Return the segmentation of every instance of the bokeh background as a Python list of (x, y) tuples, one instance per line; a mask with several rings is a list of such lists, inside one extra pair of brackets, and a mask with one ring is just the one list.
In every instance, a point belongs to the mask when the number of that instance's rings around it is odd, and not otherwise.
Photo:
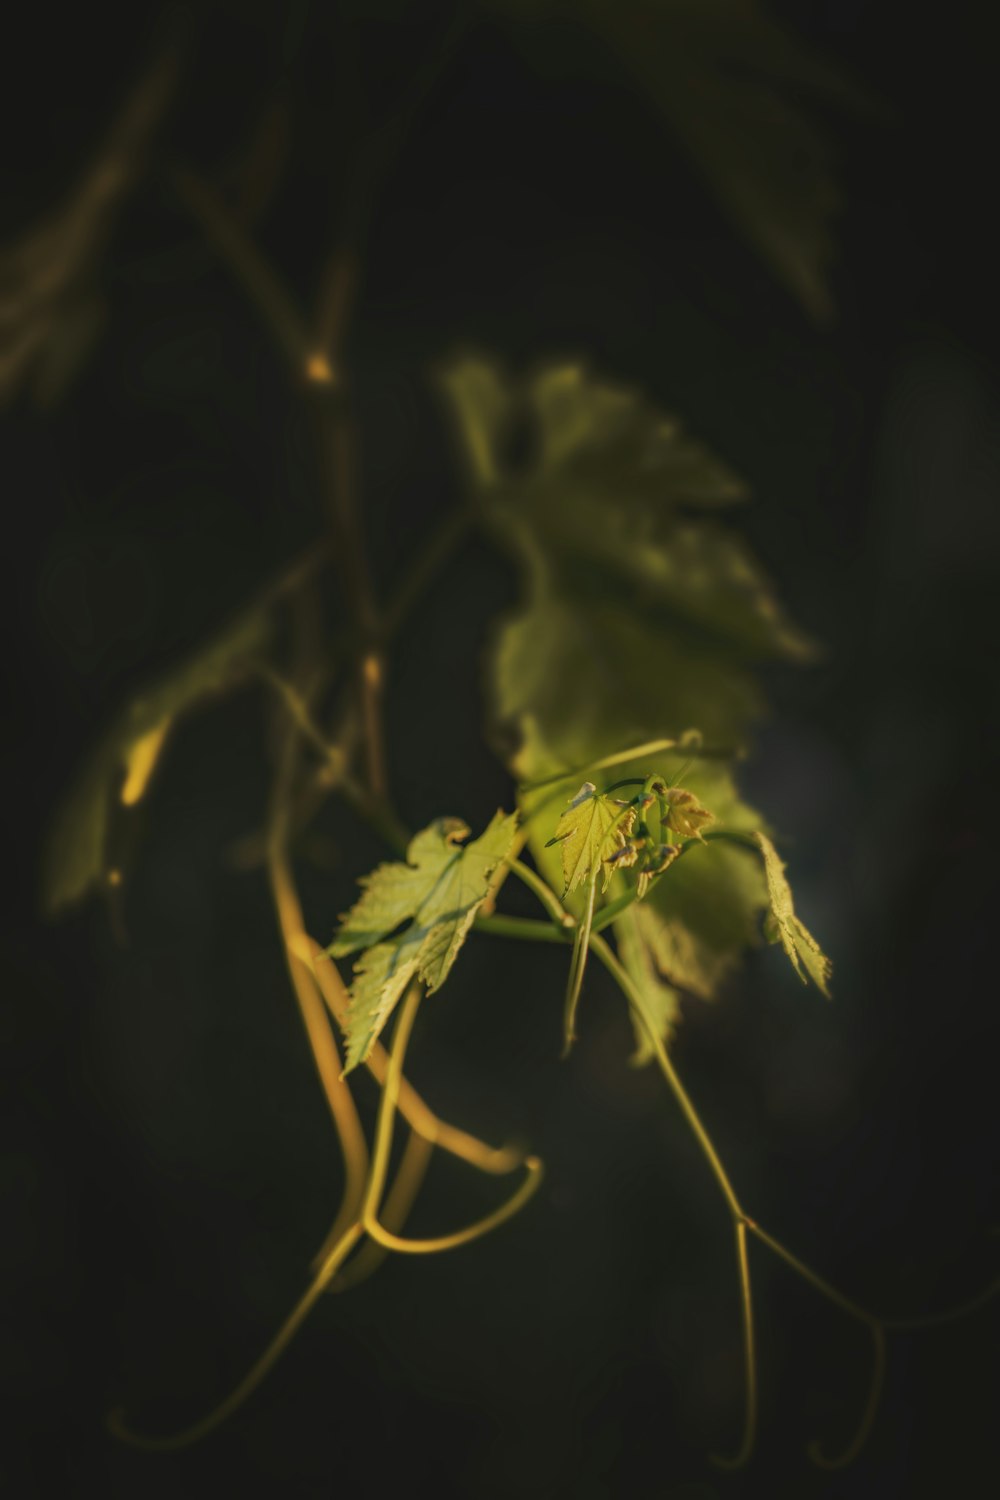
[[(353, 172), (344, 100), (363, 139), (379, 132), (423, 49), (452, 24), (449, 6), (214, 5), (103, 21), (93, 11), (21, 13), (7, 41), (1, 240), (12, 242), (70, 191), (163, 35), (183, 37), (182, 81), (94, 272), (100, 333), (72, 383), (13, 393), (2, 416), (4, 701), (3, 1263), (4, 1493), (22, 1495), (394, 1494), (549, 1497), (918, 1496), (987, 1488), (996, 1465), (996, 1311), (938, 1331), (892, 1339), (882, 1417), (855, 1468), (826, 1476), (806, 1463), (806, 1440), (847, 1436), (865, 1398), (868, 1338), (762, 1254), (754, 1255), (762, 1392), (759, 1454), (743, 1476), (718, 1475), (705, 1453), (734, 1444), (741, 1416), (739, 1325), (730, 1229), (716, 1189), (658, 1077), (630, 1069), (628, 1017), (599, 973), (588, 977), (577, 1054), (558, 1063), (563, 955), (477, 939), (421, 1019), (412, 1076), (442, 1112), (494, 1140), (526, 1136), (548, 1163), (542, 1194), (503, 1232), (453, 1256), (393, 1261), (349, 1297), (327, 1297), (259, 1396), (208, 1443), (178, 1455), (144, 1456), (111, 1442), (102, 1418), (118, 1400), (144, 1428), (167, 1431), (200, 1415), (238, 1378), (292, 1303), (338, 1201), (338, 1154), (283, 971), (263, 876), (233, 872), (224, 851), (258, 824), (267, 784), (256, 695), (237, 696), (179, 730), (149, 802), (120, 944), (98, 904), (49, 927), (38, 918), (38, 846), (54, 803), (118, 705), (251, 597), (321, 526), (306, 420), (264, 330), (199, 230), (178, 211), (156, 166), (178, 158), (238, 191), (249, 141), (285, 118), (288, 148), (254, 232), (295, 290), (313, 294)], [(390, 591), (422, 536), (460, 495), (451, 436), (427, 372), (456, 349), (491, 351), (518, 367), (550, 355), (576, 355), (676, 412), (753, 486), (742, 524), (798, 621), (827, 648), (818, 666), (771, 673), (772, 715), (744, 772), (746, 792), (784, 833), (799, 910), (835, 960), (835, 1004), (801, 988), (775, 949), (755, 955), (723, 1004), (687, 1011), (675, 1058), (752, 1213), (856, 1299), (889, 1313), (938, 1307), (976, 1292), (996, 1271), (993, 771), (1000, 424), (991, 155), (995, 108), (981, 8), (954, 6), (932, 25), (877, 0), (770, 7), (886, 107), (825, 115), (843, 196), (830, 323), (813, 322), (724, 217), (657, 112), (585, 26), (538, 25), (529, 46), (494, 13), (479, 14), (390, 149), (371, 210), (349, 352), (361, 433), (364, 516), (379, 590)], [(391, 772), (401, 815), (415, 827), (444, 812), (481, 824), (512, 791), (483, 737), (482, 655), (491, 620), (517, 597), (515, 574), (484, 542), (468, 541), (398, 644), (388, 702)], [(384, 852), (348, 812), (329, 811), (318, 863), (301, 869), (311, 930), (326, 941), (360, 874)], [(485, 1212), (498, 1186), (441, 1158), (412, 1223), (424, 1234)]]

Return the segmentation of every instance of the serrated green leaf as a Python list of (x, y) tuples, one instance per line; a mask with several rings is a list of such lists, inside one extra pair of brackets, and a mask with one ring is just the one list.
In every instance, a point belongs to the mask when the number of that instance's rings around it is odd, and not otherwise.
[(372, 874), (361, 879), (363, 895), (343, 918), (336, 938), (327, 950), (333, 958), (344, 957), (360, 948), (367, 948), (392, 932), (406, 920), (415, 916), (432, 893), (470, 833), (468, 826), (458, 818), (441, 818), (416, 835), (408, 845), (406, 861), (381, 864)]
[[(579, 366), (554, 366), (519, 385), (494, 376), (493, 389), (506, 392), (504, 421), (527, 421), (537, 461), (513, 474), (505, 471), (499, 448), (489, 458), (493, 480), (479, 496), (497, 535), (520, 562), (526, 599), (496, 634), (490, 665), (491, 699), (509, 765), (521, 784), (557, 779), (519, 794), (533, 855), (543, 876), (558, 890), (568, 880), (559, 844), (547, 849), (561, 807), (579, 788), (582, 768), (614, 756), (614, 771), (592, 777), (598, 791), (631, 775), (642, 780), (657, 770), (673, 782), (691, 754), (683, 785), (715, 816), (717, 828), (753, 832), (764, 820), (740, 798), (729, 763), (697, 757), (696, 746), (617, 764), (621, 747), (675, 739), (696, 725), (706, 746), (740, 748), (763, 707), (753, 668), (760, 659), (805, 659), (810, 645), (786, 618), (761, 571), (742, 542), (714, 517), (721, 503), (744, 492), (729, 471), (635, 394), (592, 380)], [(756, 944), (767, 897), (763, 868), (751, 850), (715, 841), (675, 862), (650, 888), (646, 902), (663, 920), (673, 948), (667, 982), (710, 998), (746, 947)], [(467, 383), (465, 360), (450, 370), (450, 394), (465, 390), (463, 423), (483, 383), (481, 370)], [(608, 894), (612, 899), (628, 890), (629, 876), (615, 873)], [(580, 910), (579, 888), (566, 897), (571, 909)]]
[(560, 816), (550, 844), (560, 844), (565, 892), (569, 894), (582, 884), (596, 881), (599, 874), (603, 874), (603, 887), (606, 891), (614, 870), (610, 861), (617, 850), (623, 849), (635, 820), (635, 810), (623, 807), (610, 798), (598, 793), (592, 783), (585, 783)]
[(364, 951), (355, 964), (347, 1022), (347, 1049), (344, 1070), (345, 1074), (364, 1061), (412, 979), (417, 977), (419, 944), (415, 938), (394, 943), (380, 943)]
[(756, 831), (755, 839), (763, 854), (769, 902), (768, 919), (765, 930), (771, 942), (780, 942), (803, 983), (810, 977), (825, 996), (830, 999), (829, 982), (832, 971), (832, 964), (809, 931), (795, 914), (791, 889), (785, 875), (785, 867), (770, 839), (764, 833)]
[(79, 900), (108, 878), (108, 836), (116, 805), (130, 806), (140, 801), (145, 794), (168, 735), (175, 721), (205, 698), (235, 686), (247, 676), (251, 658), (265, 646), (271, 627), (270, 617), (263, 609), (249, 612), (209, 644), (130, 703), (95, 750), (52, 823), (43, 864), (42, 902), (50, 915)]
[[(661, 954), (669, 957), (671, 946), (662, 919), (647, 905), (632, 905), (613, 923), (620, 960), (633, 981), (647, 1019), (653, 1031), (668, 1047), (681, 1016), (681, 998), (679, 992), (665, 977), (671, 969), (662, 965)], [(656, 1055), (648, 1037), (640, 1026), (634, 1025), (637, 1045), (631, 1061), (636, 1066), (643, 1066)]]
[[(468, 826), (456, 818), (440, 818), (416, 835), (409, 845), (406, 862), (384, 864), (363, 880), (364, 894), (342, 921), (341, 930), (327, 951), (334, 958), (363, 949), (355, 964), (346, 1024), (347, 1048), (345, 1074), (365, 1060), (410, 980), (419, 977), (431, 992), (443, 984), (479, 910), (489, 894), (494, 873), (512, 848), (518, 815), (497, 813), (482, 836), (467, 845)], [(397, 937), (389, 938), (403, 923), (408, 924)]]

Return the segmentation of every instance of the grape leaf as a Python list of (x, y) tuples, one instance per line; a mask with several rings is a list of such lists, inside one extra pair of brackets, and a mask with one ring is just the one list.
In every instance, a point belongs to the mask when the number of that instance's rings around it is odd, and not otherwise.
[(772, 943), (780, 942), (804, 985), (810, 977), (825, 996), (830, 999), (829, 982), (833, 966), (815, 939), (794, 912), (792, 893), (784, 872), (785, 867), (770, 839), (759, 830), (754, 836), (763, 854), (769, 902), (769, 910), (764, 931)]
[(595, 880), (603, 868), (603, 890), (607, 890), (614, 870), (609, 861), (616, 851), (623, 849), (635, 820), (635, 809), (624, 808), (610, 798), (598, 793), (593, 783), (587, 782), (579, 791), (559, 818), (553, 838), (548, 841), (549, 846), (559, 843), (566, 894), (570, 893), (580, 885)]
[(406, 861), (381, 864), (372, 874), (361, 878), (362, 896), (344, 917), (336, 938), (327, 950), (332, 957), (344, 957), (361, 948), (367, 948), (396, 929), (404, 920), (415, 916), (455, 857), (470, 830), (461, 819), (443, 817), (415, 835), (408, 846)]
[(699, 803), (696, 795), (684, 788), (674, 786), (667, 789), (664, 800), (669, 810), (665, 825), (682, 837), (695, 837), (704, 841), (701, 829), (714, 821), (714, 814)]
[[(739, 536), (715, 519), (718, 510), (745, 497), (746, 491), (727, 466), (683, 433), (677, 420), (661, 415), (638, 393), (593, 379), (581, 364), (550, 365), (520, 384), (504, 380), (491, 364), (467, 357), (445, 371), (442, 383), (454, 411), (471, 478), (483, 501), (486, 519), (526, 565), (538, 594), (577, 595), (599, 580), (609, 607), (620, 603), (629, 619), (643, 615), (686, 638), (705, 638), (744, 657), (807, 659), (814, 653), (810, 642), (788, 621), (762, 571)], [(509, 432), (520, 421), (528, 425), (537, 455), (530, 469), (505, 476), (501, 459)]]
[[(566, 773), (566, 779), (541, 788), (523, 787), (519, 799), (536, 865), (556, 889), (567, 883), (560, 849), (547, 847), (560, 809), (580, 785), (581, 769), (627, 745), (672, 738), (697, 725), (707, 747), (742, 747), (763, 706), (753, 667), (758, 660), (808, 660), (812, 646), (785, 616), (756, 560), (718, 518), (722, 506), (745, 493), (728, 469), (639, 396), (596, 380), (578, 365), (555, 365), (518, 384), (481, 360), (465, 359), (451, 366), (445, 380), (482, 514), (521, 566), (526, 598), (495, 634), (488, 673), (498, 744), (522, 784)], [(712, 997), (745, 948), (756, 943), (767, 895), (762, 864), (748, 848), (716, 841), (676, 861), (645, 897), (662, 920), (674, 951), (667, 981), (704, 998)], [(680, 748), (651, 765), (646, 758), (620, 765), (596, 787), (661, 770), (672, 783), (689, 757), (683, 783), (715, 817), (715, 827), (754, 832), (764, 819), (739, 796), (729, 762)], [(503, 462), (507, 432), (518, 422), (527, 425), (535, 461), (512, 472)], [(628, 876), (615, 872), (607, 896), (612, 899), (628, 890)], [(570, 893), (566, 905), (577, 910), (580, 896)]]
[(248, 675), (250, 658), (265, 646), (271, 627), (270, 614), (259, 609), (248, 612), (207, 646), (130, 703), (98, 745), (52, 824), (43, 861), (42, 886), (43, 905), (50, 915), (79, 900), (108, 879), (108, 842), (116, 805), (131, 806), (142, 800), (173, 723), (202, 699), (235, 686)]
[[(333, 958), (363, 950), (355, 963), (345, 1030), (347, 1038), (345, 1074), (365, 1060), (410, 980), (419, 976), (431, 992), (443, 984), (478, 912), (490, 892), (494, 872), (511, 850), (517, 826), (517, 814), (497, 813), (481, 837), (467, 844), (469, 829), (459, 818), (441, 818), (417, 834), (408, 846), (406, 862), (383, 864), (361, 882), (364, 894), (344, 917), (338, 934), (326, 951)], [(392, 936), (404, 923), (408, 924), (398, 935)]]
[[(728, 217), (812, 318), (824, 322), (833, 312), (828, 273), (833, 254), (832, 225), (840, 205), (834, 145), (810, 106), (834, 104), (849, 111), (884, 116), (885, 111), (835, 66), (778, 24), (753, 0), (493, 0), (501, 10), (528, 21), (541, 9), (575, 25), (587, 25), (659, 110)], [(524, 26), (524, 45), (530, 45), (530, 31)]]

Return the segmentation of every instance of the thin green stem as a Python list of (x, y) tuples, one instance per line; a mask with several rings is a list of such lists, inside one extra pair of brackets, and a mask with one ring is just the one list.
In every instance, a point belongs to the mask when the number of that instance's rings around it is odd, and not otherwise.
[[(588, 945), (619, 985), (641, 1030), (647, 1037), (662, 1072), (700, 1146), (725, 1199), (734, 1224), (740, 1282), (746, 1379), (746, 1410), (743, 1436), (738, 1454), (732, 1459), (715, 1457), (714, 1461), (724, 1468), (735, 1468), (747, 1462), (753, 1447), (758, 1405), (754, 1329), (747, 1238), (748, 1230), (826, 1300), (871, 1329), (875, 1362), (862, 1421), (849, 1446), (834, 1459), (827, 1459), (816, 1442), (810, 1446), (810, 1456), (824, 1468), (844, 1467), (856, 1458), (873, 1425), (884, 1380), (886, 1360), (885, 1339), (886, 1330), (907, 1331), (944, 1324), (979, 1309), (1000, 1291), (1000, 1278), (970, 1300), (939, 1313), (911, 1319), (885, 1319), (875, 1316), (836, 1288), (745, 1214), (711, 1139), (672, 1064), (661, 1037), (647, 1017), (642, 998), (629, 975), (599, 931), (599, 926), (609, 924), (635, 897), (630, 893), (628, 898), (612, 904), (595, 918)], [(475, 923), (480, 930), (528, 941), (566, 942), (570, 929), (526, 919), (492, 916)], [(727, 830), (712, 830), (705, 838), (727, 838), (757, 850), (750, 836)], [(546, 908), (552, 912), (553, 893), (547, 888)], [(690, 839), (683, 846), (688, 848), (702, 840)]]
[(591, 949), (616, 980), (655, 1053), (660, 1068), (707, 1160), (734, 1219), (738, 1221), (745, 1218), (742, 1208), (712, 1141), (670, 1060), (661, 1037), (648, 1018), (640, 995), (628, 974), (604, 939), (594, 933), (589, 940)]
[[(426, 1140), (489, 1175), (507, 1175), (523, 1163), (525, 1152), (512, 1147), (491, 1148), (475, 1137), (438, 1117), (403, 1075), (400, 1081), (398, 1109), (412, 1129)], [(348, 998), (334, 963), (315, 940), (307, 939), (306, 950), (324, 1001), (334, 1022), (342, 1029), (346, 1017)], [(389, 1064), (388, 1054), (380, 1042), (376, 1042), (364, 1064), (377, 1083), (384, 1084)]]
[(732, 749), (708, 748), (685, 745), (674, 739), (659, 739), (573, 767), (538, 780), (521, 784), (523, 791), (532, 791), (544, 788), (572, 778), (585, 772), (595, 772), (665, 752), (681, 749), (690, 757), (719, 759), (730, 759), (736, 752)]
[(750, 1231), (775, 1254), (824, 1297), (849, 1315), (870, 1326), (878, 1324), (881, 1320), (839, 1291), (764, 1230), (749, 1217), (745, 1220)]
[(389, 1060), (379, 1104), (371, 1162), (361, 1213), (362, 1222), (376, 1215), (384, 1191), (392, 1143), (394, 1120), (398, 1103), (405, 1055), (423, 992), (420, 983), (412, 983), (407, 992), (395, 1026)]
[(839, 1291), (795, 1256), (751, 1219), (747, 1218), (747, 1227), (780, 1258), (825, 1297), (853, 1317), (871, 1326), (879, 1326), (888, 1332), (914, 1332), (951, 1323), (979, 1310), (1000, 1294), (1000, 1279), (996, 1279), (974, 1297), (940, 1312), (908, 1318), (887, 1318), (869, 1311)]
[(363, 1228), (378, 1244), (400, 1253), (429, 1254), (458, 1247), (489, 1232), (514, 1214), (527, 1202), (540, 1185), (543, 1169), (541, 1161), (532, 1155), (524, 1159), (527, 1178), (506, 1203), (474, 1224), (448, 1235), (422, 1240), (407, 1239), (390, 1232), (378, 1220), (378, 1209), (385, 1183), (392, 1140), (394, 1118), (399, 1098), (405, 1055), (422, 995), (422, 987), (415, 983), (409, 989), (395, 1026), (388, 1067), (380, 1101), (367, 1188), (361, 1214)]
[(737, 1219), (734, 1226), (735, 1230), (741, 1299), (741, 1310), (743, 1334), (746, 1402), (743, 1433), (739, 1449), (733, 1457), (711, 1454), (713, 1462), (720, 1468), (734, 1470), (744, 1466), (752, 1454), (756, 1433), (758, 1404), (754, 1326), (746, 1228), (745, 1220)]
[[(381, 1212), (390, 1232), (396, 1232), (402, 1228), (420, 1190), (433, 1153), (433, 1144), (411, 1128), (398, 1170), (387, 1195)], [(390, 1248), (369, 1238), (356, 1255), (334, 1280), (328, 1289), (334, 1293), (341, 1293), (353, 1288), (371, 1276), (387, 1257)]]
[(313, 718), (303, 697), (295, 686), (263, 662), (255, 660), (252, 665), (256, 675), (279, 696), (305, 739), (313, 746), (330, 769), (339, 777), (346, 771), (346, 761), (341, 751), (327, 741)]
[(593, 925), (593, 932), (598, 933), (604, 930), (608, 926), (637, 900), (637, 891), (634, 887), (627, 892), (601, 908), (595, 915)]
[(761, 851), (752, 833), (732, 829), (717, 828), (704, 830), (699, 837), (693, 837), (683, 840), (680, 845), (681, 854), (706, 843), (714, 841), (731, 842), (747, 849), (761, 857)]
[(564, 1006), (564, 1037), (562, 1059), (567, 1057), (576, 1038), (575, 1025), (576, 1014), (589, 950), (589, 943), (596, 893), (597, 869), (587, 885), (586, 903), (583, 916), (576, 930)]
[(438, 530), (431, 534), (410, 566), (394, 597), (385, 610), (382, 625), (384, 638), (393, 636), (409, 616), (414, 606), (452, 559), (474, 527), (475, 515), (471, 510), (461, 509), (451, 513)]
[(307, 378), (311, 348), (305, 321), (282, 282), (211, 186), (192, 171), (177, 166), (170, 174), (173, 186), (186, 207), (199, 222), (207, 237), (233, 272), (279, 345), (297, 377)]
[(355, 1222), (349, 1226), (329, 1254), (308, 1288), (265, 1351), (231, 1393), (202, 1420), (177, 1434), (161, 1438), (135, 1433), (126, 1423), (121, 1408), (108, 1415), (108, 1427), (113, 1435), (129, 1445), (150, 1451), (169, 1451), (190, 1446), (208, 1435), (238, 1410), (261, 1383), (280, 1357), (325, 1289), (364, 1233), (361, 1223)]
[(903, 1332), (915, 1332), (946, 1325), (979, 1310), (990, 1302), (1000, 1294), (1000, 1277), (973, 1297), (952, 1307), (934, 1313), (907, 1318), (879, 1320), (888, 1331)]
[(520, 860), (511, 858), (506, 861), (510, 869), (535, 895), (557, 926), (568, 929), (576, 926), (576, 920), (563, 906), (550, 886), (530, 867)]
[(497, 914), (477, 917), (474, 923), (474, 930), (496, 936), (528, 941), (562, 944), (573, 941), (573, 929), (566, 927), (557, 927), (550, 923), (528, 918)]
[(884, 1328), (878, 1323), (873, 1323), (870, 1330), (873, 1342), (873, 1366), (866, 1403), (860, 1424), (850, 1444), (835, 1458), (826, 1458), (818, 1439), (809, 1444), (807, 1451), (811, 1460), (823, 1469), (832, 1470), (846, 1467), (857, 1458), (874, 1424), (884, 1384), (886, 1365), (886, 1342)]
[(513, 1216), (528, 1202), (541, 1184), (544, 1172), (543, 1164), (536, 1156), (527, 1156), (523, 1163), (528, 1175), (513, 1195), (497, 1209), (467, 1227), (446, 1235), (425, 1239), (408, 1239), (391, 1233), (371, 1214), (366, 1216), (364, 1229), (372, 1238), (388, 1249), (405, 1254), (431, 1254), (457, 1248), (485, 1235)]

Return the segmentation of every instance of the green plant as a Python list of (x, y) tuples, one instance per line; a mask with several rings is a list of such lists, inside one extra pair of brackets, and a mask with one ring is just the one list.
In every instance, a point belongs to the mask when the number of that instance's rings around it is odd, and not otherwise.
[[(266, 697), (273, 736), (273, 786), (262, 845), (290, 977), (344, 1155), (343, 1199), (301, 1301), (238, 1389), (198, 1425), (166, 1440), (137, 1437), (116, 1417), (118, 1435), (151, 1447), (192, 1443), (234, 1411), (256, 1387), (325, 1289), (343, 1290), (372, 1272), (386, 1253), (436, 1254), (495, 1229), (527, 1203), (542, 1179), (539, 1159), (512, 1148), (493, 1149), (438, 1118), (408, 1084), (402, 1068), (421, 997), (445, 981), (464, 941), (472, 935), (565, 946), (564, 1047), (570, 1052), (591, 954), (612, 974), (635, 1022), (637, 1064), (656, 1064), (697, 1140), (731, 1213), (742, 1302), (747, 1394), (744, 1432), (731, 1466), (750, 1457), (756, 1422), (756, 1380), (748, 1244), (753, 1237), (872, 1333), (873, 1385), (855, 1439), (830, 1464), (850, 1461), (871, 1425), (883, 1376), (887, 1330), (917, 1325), (875, 1316), (839, 1292), (749, 1217), (681, 1080), (668, 1050), (683, 996), (710, 1000), (761, 934), (782, 945), (801, 977), (827, 993), (831, 966), (798, 917), (767, 822), (741, 798), (735, 767), (762, 706), (754, 669), (762, 660), (808, 661), (812, 646), (784, 615), (756, 561), (723, 514), (745, 491), (727, 467), (635, 392), (604, 381), (577, 362), (551, 363), (513, 379), (484, 357), (456, 357), (437, 372), (466, 472), (466, 504), (421, 551), (398, 595), (383, 608), (371, 582), (353, 466), (353, 427), (343, 339), (358, 246), (348, 243), (331, 258), (313, 316), (305, 318), (218, 193), (188, 168), (174, 165), (168, 181), (264, 315), (313, 420), (325, 474), (326, 534), (220, 637), (128, 707), (100, 745), (51, 835), (45, 898), (53, 912), (97, 889), (119, 902), (125, 875), (118, 834), (149, 785), (176, 720), (219, 691), (255, 683)], [(393, 636), (440, 582), (463, 536), (476, 527), (510, 555), (524, 583), (521, 607), (497, 629), (490, 657), (491, 726), (516, 786), (517, 804), (473, 840), (461, 819), (444, 815), (412, 837), (400, 825), (387, 779), (382, 704)], [(721, 36), (691, 6), (668, 6), (693, 59), (668, 97), (675, 121), (726, 206), (814, 315), (826, 314), (826, 172), (820, 172), (806, 233), (789, 231), (802, 202), (766, 149), (762, 168), (749, 135), (722, 151), (702, 112), (705, 100), (733, 97), (753, 114), (753, 80), (726, 86), (727, 60), (712, 57)], [(375, 870), (327, 949), (305, 930), (292, 849), (329, 795), (344, 797), (398, 857)], [(435, 1145), (491, 1175), (524, 1174), (515, 1192), (486, 1219), (434, 1239), (410, 1241), (401, 1233)], [(648, 73), (651, 55), (619, 21), (622, 9), (593, 5), (585, 9), (635, 68)], [(373, 1144), (366, 1143), (347, 1077), (364, 1064), (382, 1088)], [(496, 910), (502, 884), (512, 875), (532, 891), (545, 915), (533, 920)], [(748, 21), (765, 82), (781, 76), (796, 51), (770, 53), (775, 33)], [(389, 1183), (389, 1155), (397, 1112), (411, 1129), (398, 1174)], [(830, 75), (800, 59), (800, 80), (831, 86)], [(356, 954), (349, 992), (335, 962)], [(379, 1039), (398, 1006), (391, 1050)], [(732, 18), (724, 4), (713, 8), (716, 28)], [(453, 815), (442, 789), (433, 810)]]

